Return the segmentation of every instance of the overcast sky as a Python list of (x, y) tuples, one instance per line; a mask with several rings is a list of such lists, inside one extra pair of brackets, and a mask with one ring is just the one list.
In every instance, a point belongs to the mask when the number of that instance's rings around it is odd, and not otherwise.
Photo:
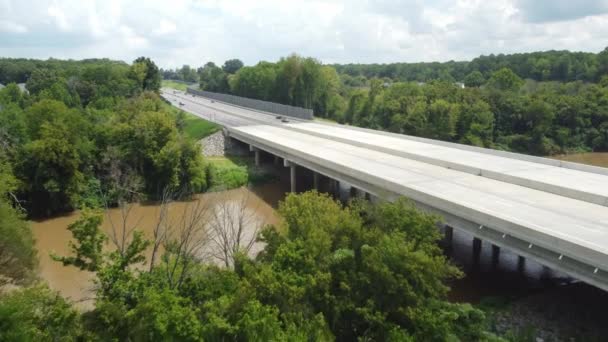
[(31, 0), (0, 0), (0, 57), (73, 58), (107, 57), (130, 62), (140, 55), (150, 56), (162, 67), (175, 67), (184, 64), (199, 66), (210, 60), (220, 64), (228, 58), (240, 58), (247, 64), (254, 64), (261, 60), (274, 61), (293, 52), (317, 58), (326, 63), (369, 63), (466, 60), (482, 54), (523, 52), (556, 49), (598, 52), (608, 45), (608, 0), (376, 0), (291, 1), (287, 0), (161, 0), (124, 1), (116, 0), (61, 0), (53, 1)]

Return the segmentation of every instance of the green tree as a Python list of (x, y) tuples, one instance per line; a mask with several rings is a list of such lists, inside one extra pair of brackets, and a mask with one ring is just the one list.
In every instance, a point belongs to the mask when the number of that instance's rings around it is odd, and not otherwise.
[(138, 57), (133, 63), (131, 70), (134, 79), (138, 81), (140, 85), (142, 90), (146, 91), (159, 91), (161, 83), (161, 76), (159, 68), (156, 65), (150, 58), (146, 57)]
[(222, 67), (222, 69), (225, 73), (230, 74), (234, 74), (240, 70), (244, 65), (242, 61), (238, 59), (228, 59), (230, 60), (226, 60)]
[(218, 67), (212, 62), (207, 62), (203, 68), (200, 75), (200, 88), (207, 91), (216, 92), (227, 92), (229, 89), (228, 80), (226, 74), (222, 69)]
[(466, 87), (479, 87), (485, 83), (485, 80), (482, 73), (480, 71), (476, 70), (468, 74), (464, 79), (464, 83)]
[(502, 91), (517, 91), (523, 84), (523, 80), (518, 76), (511, 70), (507, 68), (503, 68), (493, 73), (488, 81), (488, 86)]
[(69, 265), (74, 266), (82, 270), (94, 272), (99, 270), (103, 262), (103, 247), (107, 239), (105, 235), (99, 228), (102, 222), (102, 216), (101, 212), (88, 210), (84, 210), (78, 220), (67, 227), (76, 241), (69, 241), (69, 246), (72, 256), (61, 256), (53, 255), (53, 260), (62, 262), (64, 266)]
[(21, 284), (26, 284), (34, 278), (34, 270), (37, 264), (37, 254), (34, 245), (34, 239), (30, 226), (25, 220), (24, 213), (14, 208), (10, 203), (18, 200), (14, 194), (17, 187), (18, 182), (12, 173), (12, 169), (0, 151), (0, 286), (4, 286), (8, 283)]
[[(268, 267), (263, 265), (252, 275), (246, 273), (264, 301), (277, 306), (284, 316), (290, 313), (322, 313), (337, 340), (354, 340), (358, 339), (385, 340), (394, 335), (413, 340), (438, 341), (448, 340), (452, 336), (478, 338), (482, 333), (483, 313), (468, 306), (449, 304), (445, 299), (449, 289), (445, 284), (445, 280), (462, 275), (459, 271), (448, 263), (437, 244), (440, 236), (436, 228), (438, 218), (422, 214), (406, 201), (384, 204), (374, 207), (359, 203), (351, 209), (345, 209), (325, 195), (310, 192), (298, 195), (290, 195), (279, 205), (279, 212), (283, 216), (287, 233), (284, 238), (277, 238), (268, 230), (262, 234), (267, 245), (260, 259), (269, 263)], [(463, 322), (467, 327), (459, 326)]]
[(13, 291), (0, 295), (0, 341), (75, 341), (82, 335), (78, 312), (64, 299), (56, 293), (41, 285)]
[(455, 135), (455, 126), (459, 115), (457, 107), (444, 100), (440, 99), (431, 103), (431, 104), (428, 108), (428, 121), (426, 125), (426, 136), (431, 138), (443, 140), (449, 140)]

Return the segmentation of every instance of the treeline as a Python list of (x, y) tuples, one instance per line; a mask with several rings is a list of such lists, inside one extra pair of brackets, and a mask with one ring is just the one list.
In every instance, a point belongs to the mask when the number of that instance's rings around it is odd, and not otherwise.
[[(189, 218), (201, 217), (204, 204), (192, 203), (171, 239), (160, 244), (158, 238), (147, 242), (138, 230), (131, 231), (126, 243), (110, 244), (111, 248), (103, 248), (106, 237), (100, 229), (101, 213), (87, 211), (69, 227), (75, 239), (69, 255), (53, 257), (66, 266), (95, 272), (95, 304), (92, 310), (81, 314), (64, 299), (41, 284), (0, 295), (0, 340), (169, 341), (505, 341), (487, 332), (484, 313), (468, 304), (447, 302), (447, 280), (462, 276), (461, 272), (449, 263), (438, 246), (437, 218), (417, 211), (407, 200), (374, 205), (357, 202), (346, 208), (326, 195), (310, 192), (299, 195), (291, 194), (280, 204), (278, 212), (284, 218), (280, 227), (268, 226), (261, 231), (260, 239), (264, 247), (254, 260), (242, 253), (242, 235), (232, 236), (221, 243), (229, 258), (222, 269), (201, 258), (199, 233), (205, 232), (206, 224)], [(144, 257), (146, 249), (162, 246), (163, 256), (155, 262)], [(227, 220), (236, 226), (225, 226), (225, 233), (240, 231), (242, 222)], [(158, 227), (167, 228), (160, 215)]]
[[(237, 59), (227, 60), (221, 68), (210, 61), (197, 71), (200, 89), (213, 92), (228, 93), (240, 96), (308, 108), (312, 108), (315, 112), (330, 115), (337, 115), (345, 106), (344, 98), (338, 93), (342, 90), (341, 79), (333, 67), (323, 65), (318, 61), (312, 58), (304, 58), (294, 54), (282, 59), (275, 63), (261, 62), (254, 66), (247, 66), (243, 67), (243, 63)], [(192, 69), (188, 65), (174, 71), (164, 71), (163, 75), (167, 78), (178, 76), (172, 79), (184, 80), (188, 79), (180, 76), (184, 72)]]
[[(328, 66), (314, 59), (292, 55), (275, 63), (261, 62), (255, 65), (239, 68), (233, 75), (209, 62), (200, 70), (200, 87), (208, 91), (231, 93), (236, 95), (314, 109), (316, 116), (332, 119), (342, 123), (443, 140), (539, 155), (586, 151), (608, 151), (608, 48), (598, 54), (558, 51), (479, 57), (470, 62)], [(453, 82), (462, 79), (464, 85)], [(570, 82), (546, 81), (546, 80), (574, 81)]]
[(608, 48), (598, 54), (581, 52), (559, 51), (552, 51), (512, 54), (508, 55), (502, 54), (477, 57), (471, 61), (463, 62), (405, 63), (375, 64), (336, 64), (332, 65), (340, 74), (344, 74), (350, 77), (381, 78), (386, 78), (397, 81), (410, 82), (428, 82), (434, 80), (441, 80), (453, 82), (464, 82), (466, 77), (473, 72), (480, 72), (485, 79), (489, 78), (491, 74), (503, 68), (508, 68), (524, 79), (530, 79), (538, 81), (552, 81), (567, 82), (576, 81), (597, 82), (608, 70)]
[[(154, 198), (162, 188), (172, 186), (197, 191), (205, 188), (206, 181), (198, 146), (180, 132), (179, 118), (156, 94), (160, 86), (160, 73), (153, 61), (142, 57), (129, 64), (105, 60), (73, 61), (59, 61), (3, 60), (5, 70), (25, 70), (35, 64), (35, 69), (28, 71), (26, 87), (28, 91), (23, 93), (13, 82), (0, 90), (0, 153), (5, 166), (15, 177), (14, 200), (32, 216), (46, 216), (84, 206), (99, 205), (101, 201), (113, 206), (121, 197), (132, 196)], [(0, 74), (0, 78), (17, 81), (15, 74)]]
[(608, 151), (608, 77), (599, 84), (588, 84), (580, 82), (562, 83), (540, 83), (533, 81), (525, 82), (509, 69), (503, 68), (496, 72), (480, 87), (462, 88), (450, 82), (435, 81), (422, 85), (400, 82), (387, 86), (378, 79), (372, 80), (369, 89), (358, 89), (351, 92), (347, 108), (341, 116), (333, 117), (339, 121), (359, 126), (455, 142), (538, 155), (548, 155), (576, 151)]

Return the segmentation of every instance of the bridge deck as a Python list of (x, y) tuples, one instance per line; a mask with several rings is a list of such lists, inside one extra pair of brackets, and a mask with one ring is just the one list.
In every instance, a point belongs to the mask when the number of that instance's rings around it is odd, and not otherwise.
[(587, 172), (528, 161), (433, 144), (400, 137), (356, 130), (344, 126), (313, 123), (291, 124), (293, 130), (380, 151), (432, 164), (524, 186), (602, 205), (608, 206), (608, 175)]
[(357, 146), (283, 128), (269, 125), (258, 125), (231, 128), (231, 132), (255, 141), (332, 168), (340, 169), (345, 173), (365, 180), (370, 183), (472, 221), (495, 228), (514, 236), (608, 270), (608, 209), (603, 206), (484, 177)]

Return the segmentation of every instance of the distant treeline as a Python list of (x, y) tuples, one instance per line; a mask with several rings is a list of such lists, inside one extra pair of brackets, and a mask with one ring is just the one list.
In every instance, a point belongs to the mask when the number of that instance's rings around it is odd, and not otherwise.
[(561, 51), (538, 52), (522, 54), (481, 56), (469, 62), (372, 64), (368, 65), (324, 65), (315, 59), (292, 55), (273, 63), (263, 61), (253, 66), (244, 66), (237, 60), (229, 60), (221, 68), (210, 62), (195, 71), (188, 66), (172, 71), (164, 71), (165, 76), (189, 74), (192, 80), (198, 77), (201, 89), (314, 109), (315, 116), (328, 118), (343, 123), (425, 137), (538, 155), (547, 155), (578, 151), (608, 151), (608, 48), (598, 54)]
[(486, 80), (494, 72), (507, 67), (521, 78), (539, 81), (555, 81), (566, 82), (580, 80), (590, 82), (598, 81), (608, 71), (608, 49), (598, 54), (582, 52), (556, 51), (537, 52), (512, 54), (508, 55), (502, 54), (477, 57), (471, 61), (458, 61), (423, 63), (358, 64), (336, 64), (332, 65), (339, 73), (354, 77), (363, 76), (367, 78), (386, 78), (398, 81), (410, 81), (427, 82), (432, 80), (459, 81), (465, 81), (466, 76), (478, 70)]

